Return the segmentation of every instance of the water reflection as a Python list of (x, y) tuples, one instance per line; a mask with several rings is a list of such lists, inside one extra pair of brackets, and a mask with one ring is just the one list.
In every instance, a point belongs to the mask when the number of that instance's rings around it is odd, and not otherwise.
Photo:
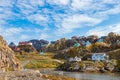
[(96, 73), (79, 73), (71, 72), (67, 72), (63, 74), (66, 76), (68, 76), (80, 79), (87, 80), (120, 80), (120, 74), (118, 73), (102, 74), (98, 73), (94, 74)]
[(75, 72), (71, 72), (57, 71), (53, 71), (43, 70), (45, 71), (41, 71), (41, 73), (46, 74), (50, 74), (59, 75), (64, 76), (62, 75), (66, 76), (76, 78), (79, 80), (120, 80), (120, 73), (85, 73)]

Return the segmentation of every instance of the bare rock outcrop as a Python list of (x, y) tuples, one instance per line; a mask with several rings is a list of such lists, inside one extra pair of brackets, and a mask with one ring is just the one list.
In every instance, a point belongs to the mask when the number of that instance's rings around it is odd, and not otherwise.
[(0, 72), (4, 72), (12, 70), (17, 70), (21, 69), (21, 66), (19, 60), (16, 58), (15, 57), (14, 52), (9, 48), (7, 43), (0, 34)]

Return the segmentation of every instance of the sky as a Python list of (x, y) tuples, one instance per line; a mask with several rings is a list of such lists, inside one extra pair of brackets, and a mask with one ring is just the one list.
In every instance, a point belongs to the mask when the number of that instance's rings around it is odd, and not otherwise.
[(110, 32), (120, 33), (120, 0), (0, 0), (0, 33), (8, 43), (13, 42), (17, 43), (20, 41), (25, 41), (33, 39), (44, 39), (50, 41), (55, 40), (66, 37), (66, 38), (70, 38), (75, 35), (78, 36), (86, 36), (95, 34), (99, 36), (103, 36), (108, 34)]

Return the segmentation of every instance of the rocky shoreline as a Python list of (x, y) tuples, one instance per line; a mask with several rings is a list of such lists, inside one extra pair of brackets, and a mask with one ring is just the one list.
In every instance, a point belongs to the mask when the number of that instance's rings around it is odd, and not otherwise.
[(76, 80), (78, 79), (63, 76), (54, 75), (48, 74), (50, 75), (46, 74), (42, 74), (39, 70), (19, 70), (21, 71), (16, 71), (4, 72), (0, 73), (0, 80)]
[(19, 60), (15, 57), (14, 52), (8, 47), (7, 42), (2, 38), (4, 37), (0, 36), (0, 72), (4, 72), (12, 70), (20, 70), (22, 67)]
[(74, 62), (70, 62), (68, 61), (66, 62), (62, 65), (58, 67), (58, 70), (63, 71), (78, 72), (90, 72), (94, 73), (92, 72), (97, 73), (109, 73), (120, 72), (119, 69), (116, 68), (116, 62), (114, 61), (109, 62), (95, 61), (97, 62), (92, 61), (88, 61)]
[(0, 80), (46, 80), (41, 77), (43, 76), (39, 71), (29, 70), (21, 71), (23, 70), (19, 71), (13, 71), (0, 73)]

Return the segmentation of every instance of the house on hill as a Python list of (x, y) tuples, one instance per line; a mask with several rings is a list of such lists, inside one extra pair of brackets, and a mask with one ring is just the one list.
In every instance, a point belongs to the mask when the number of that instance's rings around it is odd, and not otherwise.
[(81, 46), (80, 45), (79, 43), (76, 43), (72, 46), (77, 47)]
[(76, 56), (77, 57), (71, 58), (69, 58), (70, 63), (71, 62), (73, 61), (76, 62), (80, 62), (81, 60), (81, 58)]
[(55, 41), (51, 41), (51, 44), (55, 44), (57, 42)]
[(105, 54), (107, 53), (93, 53), (91, 59), (94, 61), (102, 61), (100, 60), (104, 61), (102, 60), (108, 60), (109, 56), (107, 55)]
[(109, 56), (105, 53), (88, 53), (90, 54), (86, 54), (82, 59), (83, 60), (87, 60), (100, 61), (108, 60), (109, 58)]
[(71, 39), (77, 39), (79, 37), (75, 36), (72, 36)]
[(13, 50), (17, 47), (12, 41), (8, 46)]
[(15, 52), (19, 52), (20, 50), (12, 41), (9, 45), (10, 48)]
[(18, 47), (19, 48), (21, 53), (25, 53), (24, 52), (28, 53), (32, 52), (36, 52), (36, 50), (33, 46), (31, 42), (19, 42)]
[(32, 45), (32, 43), (30, 42), (19, 42), (19, 45)]

